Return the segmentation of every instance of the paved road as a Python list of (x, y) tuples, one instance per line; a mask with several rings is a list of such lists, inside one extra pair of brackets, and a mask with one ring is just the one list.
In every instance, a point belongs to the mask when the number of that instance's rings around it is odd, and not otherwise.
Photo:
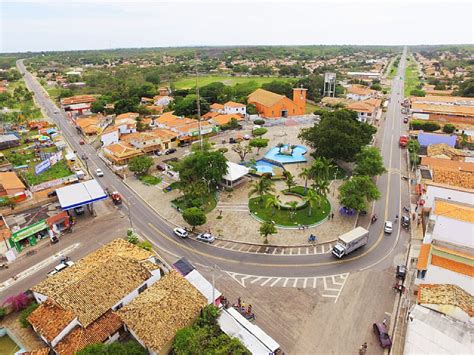
[(388, 172), (379, 178), (377, 183), (383, 197), (375, 203), (374, 210), (379, 217), (379, 221), (371, 227), (370, 241), (366, 247), (343, 260), (335, 260), (328, 252), (314, 255), (290, 255), (283, 257), (276, 255), (261, 255), (218, 248), (191, 240), (180, 240), (175, 237), (169, 224), (145, 203), (116, 176), (97, 155), (96, 151), (89, 145), (79, 145), (80, 137), (69, 120), (54, 104), (34, 77), (27, 72), (21, 60), (16, 63), (23, 74), (27, 85), (34, 93), (36, 100), (46, 114), (55, 121), (70, 144), (77, 151), (79, 156), (86, 155), (88, 159), (88, 164), (91, 171), (101, 167), (105, 176), (99, 179), (100, 185), (119, 191), (130, 208), (130, 215), (135, 229), (168, 255), (175, 256), (186, 256), (191, 262), (203, 265), (218, 265), (220, 269), (236, 274), (269, 277), (312, 277), (341, 274), (374, 267), (378, 264), (391, 259), (395, 252), (402, 250), (404, 242), (408, 237), (403, 230), (400, 239), (400, 228), (396, 226), (393, 235), (383, 236), (383, 219), (393, 219), (396, 214), (400, 215), (401, 204), (408, 204), (408, 196), (406, 186), (402, 186), (400, 171), (404, 169), (404, 160), (398, 147), (398, 138), (403, 128), (399, 102), (403, 97), (403, 82), (401, 78), (404, 74), (406, 55), (405, 51), (400, 61), (397, 77), (393, 81), (386, 121), (382, 124), (377, 136)]

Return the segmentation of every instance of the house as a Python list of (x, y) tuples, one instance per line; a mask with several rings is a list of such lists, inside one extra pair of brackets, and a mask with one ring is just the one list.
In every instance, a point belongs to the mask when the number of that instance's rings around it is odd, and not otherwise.
[(427, 156), (429, 157), (443, 159), (459, 161), (464, 161), (469, 154), (462, 150), (451, 147), (443, 143), (438, 144), (433, 144), (427, 147)]
[(408, 355), (451, 354), (468, 354), (472, 353), (473, 344), (472, 341), (472, 326), (468, 324), (442, 314), (420, 305), (414, 305), (410, 310), (408, 315), (406, 324), (407, 328), (405, 339), (405, 345), (403, 350), (403, 354)]
[(422, 157), (420, 165), (420, 169), (426, 168), (430, 170), (431, 179), (433, 182), (455, 186), (461, 187), (469, 189), (474, 189), (474, 162), (469, 162), (461, 161), (430, 157)]
[(81, 115), (76, 118), (75, 123), (77, 128), (85, 135), (97, 135), (100, 131), (106, 127), (109, 121), (107, 118), (100, 114), (94, 114), (90, 115)]
[(77, 112), (75, 113), (82, 114), (90, 111), (91, 105), (96, 99), (93, 95), (77, 95), (71, 97), (63, 98), (60, 100), (62, 108), (66, 111)]
[(203, 308), (207, 305), (207, 301), (205, 297), (181, 275), (176, 271), (173, 270), (158, 281), (122, 308), (117, 312), (124, 323), (126, 328), (138, 342), (144, 346), (151, 354), (167, 354), (171, 350), (172, 342), (177, 331), (182, 328), (191, 325), (198, 316)]
[(223, 111), (224, 114), (239, 114), (245, 117), (246, 115), (246, 105), (239, 103), (231, 101), (229, 101), (224, 104)]
[(129, 144), (136, 149), (140, 150), (146, 154), (152, 152), (163, 151), (171, 147), (171, 142), (174, 138), (174, 142), (179, 134), (166, 130), (162, 130), (159, 129), (151, 131), (143, 132), (139, 132), (128, 134), (121, 136), (121, 141), (125, 142)]
[(371, 81), (375, 79), (380, 79), (382, 75), (381, 74), (380, 72), (347, 72), (347, 75), (354, 78), (362, 80), (369, 80)]
[(13, 197), (19, 195), (24, 195), (26, 191), (26, 188), (22, 181), (20, 180), (15, 172), (0, 172), (0, 197), (8, 196), (9, 197)]
[(20, 145), (20, 140), (16, 135), (12, 134), (3, 134), (5, 135), (0, 135), (0, 150), (2, 150), (7, 149), (12, 147), (16, 147)]
[(108, 127), (103, 131), (101, 135), (101, 139), (102, 147), (106, 147), (113, 144), (117, 144), (119, 141), (119, 130), (118, 128), (114, 126), (109, 126), (111, 127)]
[(306, 107), (306, 97), (307, 89), (301, 88), (293, 88), (293, 100), (291, 100), (285, 96), (262, 89), (258, 89), (248, 96), (248, 103), (255, 105), (257, 110), (262, 117), (269, 118), (276, 118), (293, 116), (304, 115)]
[(118, 142), (120, 143), (108, 145), (104, 147), (104, 155), (109, 159), (116, 165), (124, 165), (128, 163), (132, 158), (143, 155), (142, 151), (135, 148), (129, 144), (124, 142)]
[(201, 134), (204, 135), (212, 133), (218, 131), (217, 127), (208, 121), (201, 121), (201, 124), (196, 120), (183, 117), (174, 116), (172, 112), (167, 112), (155, 120), (156, 123), (159, 128), (163, 128), (171, 130), (173, 132), (178, 133), (179, 140), (187, 140), (192, 139), (199, 136), (199, 124), (201, 127)]
[(135, 298), (158, 281), (163, 275), (154, 254), (138, 247), (122, 239), (116, 239), (83, 258), (70, 267), (49, 277), (32, 288), (33, 294), (36, 300), (41, 305), (27, 318), (35, 331), (57, 354), (73, 354), (90, 344), (115, 341), (123, 327), (123, 322), (117, 311), (128, 304)]
[(362, 101), (358, 101), (348, 104), (346, 108), (353, 111), (357, 112), (358, 116), (358, 120), (361, 122), (366, 122), (370, 121), (375, 120), (378, 114), (380, 107), (381, 103), (380, 99), (371, 98)]
[(361, 85), (352, 85), (347, 88), (346, 98), (351, 100), (358, 101), (366, 100), (370, 98), (374, 97), (377, 95), (377, 91), (371, 89), (365, 86)]
[(217, 126), (221, 126), (229, 124), (232, 120), (241, 121), (243, 120), (243, 117), (239, 114), (218, 114), (214, 116), (209, 120), (212, 122)]
[(218, 103), (214, 103), (210, 105), (210, 112), (214, 112), (222, 114), (223, 112), (224, 114), (224, 105)]

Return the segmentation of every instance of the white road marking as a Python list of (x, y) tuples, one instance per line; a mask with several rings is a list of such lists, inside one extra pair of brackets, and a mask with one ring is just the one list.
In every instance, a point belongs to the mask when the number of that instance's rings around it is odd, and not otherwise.
[(273, 277), (268, 277), (270, 278), (266, 278), (268, 279), (261, 284), (259, 285), (261, 286), (265, 286), (269, 281), (273, 279)]
[(286, 287), (287, 284), (289, 279), (287, 278), (286, 277), (282, 287)]
[(253, 283), (252, 284), (262, 279), (264, 277), (258, 277), (256, 278), (249, 283)]
[(296, 278), (294, 279), (293, 288), (295, 288), (297, 287), (298, 278)]
[(306, 288), (307, 284), (307, 278), (304, 278), (303, 287), (304, 288)]
[(281, 277), (277, 277), (279, 278), (275, 278), (277, 279), (273, 282), (271, 282), (273, 283), (269, 286), (272, 287), (276, 284), (281, 280)]

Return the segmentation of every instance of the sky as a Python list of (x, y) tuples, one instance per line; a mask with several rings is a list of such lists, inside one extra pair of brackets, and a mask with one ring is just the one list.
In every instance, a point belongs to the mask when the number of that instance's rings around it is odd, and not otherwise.
[(29, 0), (0, 0), (0, 53), (12, 52), (91, 49), (217, 45), (311, 45), (350, 44), (363, 45), (474, 44), (474, 2), (462, 0), (441, 1), (433, 0), (365, 0), (359, 1), (321, 0), (243, 0), (239, 1), (227, 0), (176, 0), (172, 1), (152, 0), (125, 1), (121, 0)]

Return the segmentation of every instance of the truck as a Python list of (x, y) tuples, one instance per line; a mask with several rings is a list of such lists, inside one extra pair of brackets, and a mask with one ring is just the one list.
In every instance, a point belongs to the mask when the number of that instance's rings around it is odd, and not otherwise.
[(358, 227), (346, 233), (339, 236), (335, 246), (333, 247), (332, 252), (333, 255), (340, 259), (345, 255), (347, 255), (368, 243), (369, 236), (369, 232), (365, 229), (361, 227)]
[(408, 136), (404, 135), (401, 135), (399, 139), (399, 146), (403, 148), (407, 146), (409, 140)]

